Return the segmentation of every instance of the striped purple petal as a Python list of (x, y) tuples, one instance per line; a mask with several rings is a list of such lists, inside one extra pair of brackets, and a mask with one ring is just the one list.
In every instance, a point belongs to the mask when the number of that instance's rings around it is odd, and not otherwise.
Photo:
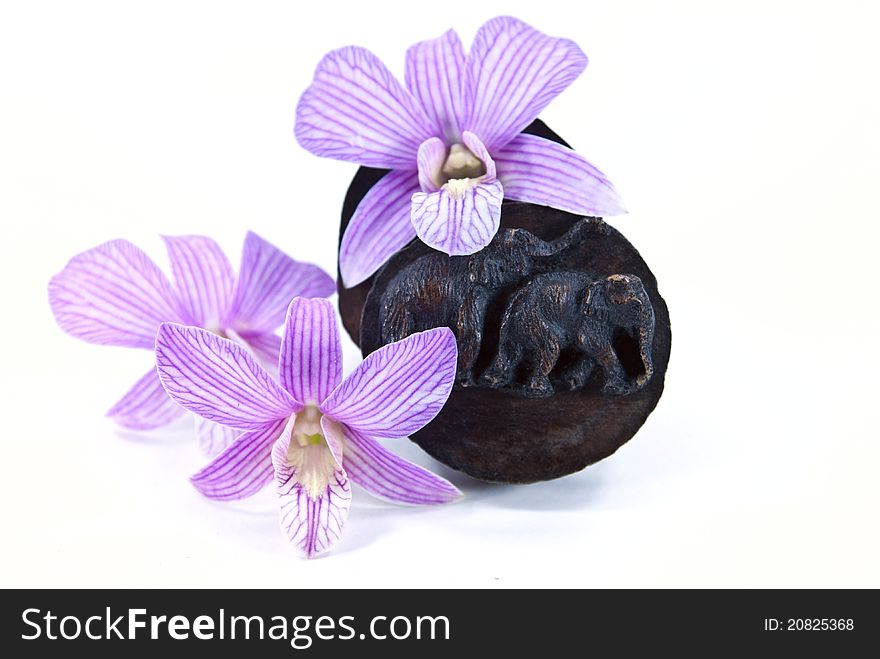
[(576, 152), (566, 147), (537, 136), (521, 134), (496, 154), (499, 180), (503, 182), (506, 198), (538, 204), (582, 215), (601, 217), (619, 215), (626, 212), (621, 199), (613, 186), (601, 172)]
[(169, 256), (179, 298), (186, 307), (195, 324), (210, 329), (218, 329), (231, 300), (234, 282), (234, 273), (228, 259), (214, 240), (204, 236), (191, 236), (163, 237)]
[(197, 415), (193, 415), (195, 422), (195, 434), (201, 450), (206, 457), (213, 458), (233, 443), (239, 437), (243, 434), (243, 431), (229, 428), (207, 420)]
[(440, 139), (436, 137), (432, 137), (422, 143), (419, 147), (417, 155), (418, 176), (419, 186), (423, 192), (433, 192), (439, 190), (442, 184), (442, 169), (448, 153), (447, 145)]
[(289, 307), (283, 334), (279, 366), (279, 373), (282, 386), (297, 400), (306, 405), (319, 405), (341, 381), (342, 369), (342, 353), (335, 308), (327, 299), (294, 298)]
[(450, 255), (467, 255), (475, 253), (490, 243), (499, 227), (504, 190), (500, 182), (480, 183), (470, 179), (458, 179), (446, 183), (439, 191), (430, 193), (418, 192), (412, 195), (411, 212), (411, 222), (419, 238), (429, 246)]
[(61, 328), (70, 335), (91, 343), (152, 349), (159, 324), (167, 321), (192, 322), (182, 311), (169, 281), (150, 258), (132, 243), (124, 240), (114, 240), (73, 257), (63, 270), (52, 278), (48, 288), (50, 305), (56, 320)]
[(273, 380), (248, 349), (233, 341), (219, 337), (202, 329), (173, 324), (162, 324), (156, 339), (156, 353), (159, 376), (166, 391), (178, 404), (208, 420), (241, 430), (257, 430), (300, 409), (301, 405)]
[(107, 416), (123, 427), (135, 430), (150, 430), (167, 425), (183, 416), (185, 410), (178, 405), (167, 395), (160, 382), (155, 367), (148, 372), (107, 412)]
[(471, 153), (485, 165), (486, 173), (481, 177), (480, 181), (486, 183), (493, 182), (496, 178), (496, 167), (493, 159), (483, 141), (476, 134), (471, 131), (464, 131), (462, 135), (462, 141)]
[(248, 232), (244, 244), (241, 265), (226, 323), (247, 341), (254, 334), (271, 333), (283, 324), (287, 308), (293, 297), (327, 297), (336, 291), (335, 281), (317, 266), (296, 261), (253, 232)]
[(328, 417), (320, 415), (320, 425), (322, 434), (338, 465), (342, 466), (344, 457), (344, 445), (346, 442), (346, 435), (343, 425), (332, 420)]
[(433, 419), (445, 403), (451, 391), (456, 371), (457, 349), (455, 338), (451, 330), (444, 327), (414, 334), (400, 341), (384, 346), (366, 357), (321, 406), (321, 411), (332, 419), (367, 435), (391, 438), (405, 437), (417, 431)]
[(281, 419), (263, 425), (244, 433), (223, 450), (207, 465), (190, 479), (193, 485), (207, 498), (224, 501), (244, 499), (255, 494), (271, 482), (273, 474), (271, 454), (273, 444), (284, 431), (288, 419)]
[(314, 154), (373, 167), (391, 169), (414, 169), (416, 149), (422, 141), (436, 132), (424, 111), (410, 92), (403, 87), (373, 53), (361, 47), (346, 47), (328, 53), (318, 65), (312, 84), (303, 94), (297, 106), (295, 134), (300, 145)]
[(370, 277), (395, 253), (415, 237), (415, 231), (410, 221), (410, 210), (412, 194), (419, 191), (418, 175), (412, 171), (392, 171), (379, 180), (366, 194), (355, 211), (341, 241), (339, 256), (339, 265), (342, 278), (346, 287), (354, 287)]
[(252, 334), (245, 339), (232, 332), (227, 330), (229, 338), (239, 341), (249, 347), (258, 358), (260, 362), (268, 372), (274, 376), (277, 375), (281, 345), (281, 337), (273, 333), (268, 333)]
[(289, 427), (275, 443), (272, 452), (272, 460), (280, 506), (280, 522), (282, 530), (290, 542), (306, 556), (311, 558), (332, 548), (339, 539), (348, 516), (351, 499), (351, 491), (346, 472), (341, 468), (327, 445), (292, 446)]
[(587, 66), (587, 58), (574, 42), (544, 35), (521, 21), (510, 17), (498, 17), (487, 22), (479, 29), (467, 60), (467, 92), (473, 100), (469, 119), (463, 127), (479, 135), (493, 152), (511, 140), (533, 121), (546, 106), (578, 77)]
[(344, 452), (346, 472), (351, 480), (377, 498), (394, 503), (418, 505), (431, 505), (448, 503), (462, 497), (461, 492), (451, 483), (427, 470), (396, 455), (371, 438), (350, 428), (346, 428), (346, 439)]
[(469, 115), (469, 101), (464, 92), (465, 68), (466, 60), (464, 50), (458, 34), (453, 30), (449, 30), (438, 38), (417, 43), (409, 48), (406, 55), (405, 84), (419, 101), (442, 136), (450, 143), (459, 141), (462, 125)]

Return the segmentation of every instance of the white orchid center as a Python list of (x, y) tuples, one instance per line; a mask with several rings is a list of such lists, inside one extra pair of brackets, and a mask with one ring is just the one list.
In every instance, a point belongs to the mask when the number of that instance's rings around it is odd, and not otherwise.
[(486, 168), (483, 162), (475, 155), (463, 144), (459, 143), (455, 143), (450, 147), (449, 152), (442, 168), (442, 174), (447, 181), (461, 179), (478, 178), (486, 173)]
[(324, 435), (321, 423), (322, 414), (315, 406), (309, 405), (295, 415), (287, 457), (289, 466), (294, 469), (296, 479), (302, 486), (311, 498), (315, 499), (322, 495), (337, 469), (336, 461)]
[(439, 185), (445, 188), (453, 198), (460, 199), (464, 196), (466, 192), (477, 185), (480, 179), (486, 172), (485, 164), (470, 151), (464, 144), (455, 143), (450, 148), (440, 173)]

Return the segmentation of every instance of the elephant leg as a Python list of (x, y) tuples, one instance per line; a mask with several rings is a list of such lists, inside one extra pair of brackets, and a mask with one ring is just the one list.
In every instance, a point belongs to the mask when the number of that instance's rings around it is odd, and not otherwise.
[(605, 343), (597, 353), (596, 358), (603, 370), (605, 381), (603, 388), (604, 393), (620, 395), (628, 393), (632, 390), (632, 386), (620, 361), (616, 353), (613, 349), (610, 343)]
[(549, 376), (555, 366), (561, 353), (561, 347), (559, 341), (550, 332), (549, 328), (544, 327), (542, 333), (545, 339), (539, 344), (540, 348), (536, 352), (530, 373), (526, 383), (526, 388), (530, 393), (538, 395), (549, 395), (554, 391)]
[(466, 296), (458, 312), (457, 321), (457, 333), (459, 354), (458, 363), (459, 380), (464, 384), (471, 385), (475, 383), (474, 365), (478, 357), (482, 344), (487, 294), (481, 289), (471, 289)]
[(515, 376), (518, 366), (522, 360), (523, 352), (523, 346), (521, 342), (511, 339), (510, 333), (506, 328), (502, 328), (497, 351), (491, 363), (480, 378), (480, 382), (494, 387), (509, 385)]
[(584, 387), (593, 371), (595, 363), (594, 359), (587, 354), (579, 354), (575, 360), (568, 366), (564, 369), (560, 375), (560, 380), (568, 390), (575, 390)]

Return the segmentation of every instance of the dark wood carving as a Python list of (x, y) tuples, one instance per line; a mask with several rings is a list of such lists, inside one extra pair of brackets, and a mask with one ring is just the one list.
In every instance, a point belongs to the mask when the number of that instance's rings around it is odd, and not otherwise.
[[(662, 394), (671, 341), (668, 313), (654, 277), (634, 248), (615, 230), (598, 218), (583, 218), (545, 207), (505, 201), (502, 208), (502, 228), (490, 246), (470, 257), (448, 257), (415, 240), (391, 258), (375, 277), (352, 289), (340, 288), (339, 303), (344, 325), (366, 355), (383, 345), (429, 327), (448, 326), (456, 333), (459, 346), (458, 381), (446, 406), (432, 423), (411, 438), (426, 451), (449, 466), (485, 480), (524, 483), (564, 476), (611, 454), (637, 432)], [(343, 213), (343, 230), (359, 199), (385, 172), (361, 168), (351, 186)], [(539, 121), (526, 130), (562, 142)]]
[(563, 237), (548, 243), (523, 229), (502, 229), (487, 248), (469, 257), (453, 258), (431, 250), (397, 270), (376, 296), (378, 323), (364, 326), (361, 335), (362, 347), (368, 352), (419, 331), (445, 325), (454, 330), (459, 344), (458, 382), (463, 386), (489, 387), (531, 397), (548, 397), (558, 390), (572, 390), (586, 386), (593, 376), (600, 376), (603, 392), (616, 395), (629, 394), (647, 384), (653, 372), (651, 352), (654, 329), (653, 309), (639, 277), (631, 274), (596, 274), (572, 269), (583, 259), (577, 255), (597, 220), (580, 219)]

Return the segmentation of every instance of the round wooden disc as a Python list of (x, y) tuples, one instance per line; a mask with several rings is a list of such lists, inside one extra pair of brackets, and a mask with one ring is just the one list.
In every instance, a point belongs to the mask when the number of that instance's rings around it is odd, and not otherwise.
[[(438, 461), (482, 480), (513, 483), (526, 483), (557, 478), (577, 471), (610, 455), (634, 435), (657, 404), (662, 393), (671, 344), (671, 331), (667, 308), (657, 289), (656, 279), (633, 246), (617, 231), (600, 220), (592, 220), (577, 252), (577, 270), (601, 274), (634, 274), (640, 278), (653, 307), (655, 323), (652, 347), (654, 372), (645, 387), (627, 395), (605, 394), (594, 384), (572, 391), (558, 391), (549, 397), (533, 398), (487, 387), (455, 386), (447, 403), (436, 419), (410, 438)], [(417, 239), (393, 256), (373, 278), (352, 289), (339, 288), (339, 305), (345, 328), (366, 355), (381, 346), (379, 324), (382, 311), (380, 299), (389, 282), (400, 269), (431, 250)], [(530, 204), (506, 201), (503, 205), (501, 228), (523, 228), (547, 242), (558, 239), (580, 218), (565, 212)], [(385, 171), (360, 169), (346, 197), (342, 227), (343, 232), (360, 199)], [(564, 143), (538, 121), (526, 131)]]

